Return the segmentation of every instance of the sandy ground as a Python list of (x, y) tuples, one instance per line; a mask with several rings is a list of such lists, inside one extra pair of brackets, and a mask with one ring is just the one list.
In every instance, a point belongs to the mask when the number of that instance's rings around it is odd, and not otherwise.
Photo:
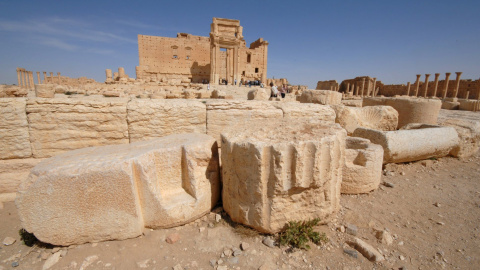
[[(289, 251), (287, 247), (269, 247), (261, 243), (265, 236), (228, 222), (228, 216), (218, 208), (214, 210), (223, 216), (218, 223), (214, 212), (195, 222), (179, 227), (170, 229), (146, 230), (142, 237), (121, 241), (113, 241), (66, 247), (27, 247), (20, 240), (18, 232), (21, 227), (14, 203), (5, 203), (0, 213), (0, 241), (9, 236), (15, 238), (17, 242), (8, 246), (2, 245), (0, 251), (0, 269), (13, 269), (12, 265), (19, 265), (14, 269), (41, 269), (54, 252), (59, 252), (63, 256), (49, 269), (267, 269), (480, 269), (480, 153), (468, 159), (460, 160), (448, 157), (435, 160), (387, 166), (382, 177), (389, 187), (383, 185), (376, 191), (362, 195), (341, 195), (342, 208), (334, 222), (315, 228), (327, 234), (330, 243), (313, 247), (309, 251), (299, 250)], [(385, 261), (372, 263), (346, 243), (355, 236), (348, 234), (356, 232), (356, 236), (378, 249), (385, 257)], [(376, 232), (386, 230), (394, 237), (390, 245), (376, 238)], [(166, 238), (177, 233), (181, 238), (173, 244), (166, 243)], [(353, 228), (354, 224), (358, 229), (342, 231), (344, 227)], [(243, 251), (240, 247), (242, 243), (247, 247)]]

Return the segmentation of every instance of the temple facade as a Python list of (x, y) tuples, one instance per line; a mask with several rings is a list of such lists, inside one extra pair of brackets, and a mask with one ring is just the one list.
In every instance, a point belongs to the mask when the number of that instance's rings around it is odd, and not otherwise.
[(238, 20), (213, 18), (209, 37), (197, 36), (185, 33), (179, 33), (176, 38), (138, 35), (139, 57), (139, 64), (136, 68), (136, 74), (137, 80), (179, 83), (206, 83), (217, 84), (226, 82), (230, 85), (239, 84), (241, 80), (258, 80), (266, 83), (267, 77), (267, 64), (268, 42), (260, 38), (252, 43), (247, 47), (243, 35), (243, 28)]

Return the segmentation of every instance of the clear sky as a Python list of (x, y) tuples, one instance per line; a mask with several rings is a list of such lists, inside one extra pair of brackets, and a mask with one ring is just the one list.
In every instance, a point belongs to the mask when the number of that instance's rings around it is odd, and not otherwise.
[(375, 77), (387, 84), (413, 82), (416, 74), (432, 74), (450, 72), (463, 71), (462, 79), (480, 79), (480, 0), (449, 1), (439, 0), (425, 1), (395, 0), (363, 1), (272, 1), (266, 0), (246, 1), (139, 1), (109, 1), (105, 0), (49, 1), (0, 0), (0, 83), (17, 84), (15, 67), (22, 67), (32, 71), (61, 72), (64, 76), (77, 77), (85, 76), (101, 82), (105, 81), (105, 68), (115, 70), (122, 66), (130, 77), (135, 77), (135, 67), (138, 63), (137, 34), (174, 37), (180, 32), (208, 36), (212, 17), (238, 19), (244, 29), (243, 34), (248, 44), (261, 37), (269, 42), (268, 57), (268, 77), (287, 77), (291, 84), (302, 84), (314, 88), (319, 80), (342, 80), (366, 75)]

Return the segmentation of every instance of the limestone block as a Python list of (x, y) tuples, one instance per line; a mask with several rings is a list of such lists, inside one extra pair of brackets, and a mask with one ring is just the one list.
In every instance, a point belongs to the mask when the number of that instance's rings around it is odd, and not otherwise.
[(409, 129), (405, 129), (394, 131), (381, 131), (364, 128), (358, 128), (354, 131), (353, 136), (369, 139), (372, 143), (381, 145), (384, 150), (384, 155), (383, 164), (394, 163), (407, 162), (433, 158), (443, 157), (449, 154), (454, 148), (458, 146), (459, 142), (458, 134), (453, 127), (444, 127), (429, 125), (421, 125), (407, 126)]
[(396, 130), (399, 116), (397, 111), (392, 106), (371, 106), (356, 108), (358, 107), (350, 107), (342, 105), (332, 105), (331, 107), (335, 110), (336, 116), (336, 122), (340, 124), (347, 132), (347, 134), (351, 135), (357, 127), (362, 127), (385, 131)]
[(263, 88), (256, 88), (254, 89), (249, 91), (247, 95), (247, 99), (250, 100), (269, 100), (270, 96), (271, 96), (271, 92), (269, 89)]
[(18, 159), (0, 160), (0, 194), (5, 193), (16, 193), (21, 182), (27, 178), (29, 174), (31, 169), (39, 163), (43, 159), (24, 158), (26, 159)]
[(439, 124), (442, 126), (447, 126), (455, 128), (458, 134), (459, 138), (459, 145), (453, 149), (450, 154), (455, 157), (464, 158), (470, 157), (478, 151), (480, 142), (480, 120), (475, 120), (458, 118), (454, 119), (448, 119), (440, 122)]
[(149, 100), (151, 99), (141, 100), (137, 99), (129, 101), (127, 106), (128, 116), (128, 129), (130, 138), (130, 142), (132, 142), (157, 138), (177, 133), (206, 133), (206, 106), (201, 102), (181, 99), (173, 100)]
[(272, 119), (279, 119), (283, 118), (283, 114), (282, 110), (275, 108), (270, 101), (250, 101), (228, 100), (210, 100), (206, 102), (207, 114), (207, 134), (214, 137), (220, 145), (220, 134), (227, 128), (236, 126), (253, 120)]
[(177, 134), (158, 139), (123, 145), (113, 145), (80, 149), (58, 155), (43, 161), (34, 168), (28, 178), (21, 184), (16, 202), (22, 227), (34, 234), (39, 240), (56, 245), (67, 245), (135, 237), (142, 234), (143, 228), (170, 227), (187, 223), (209, 212), (216, 203), (219, 196), (218, 154), (215, 140), (206, 134)]
[(335, 111), (328, 106), (324, 105), (307, 103), (285, 102), (280, 103), (276, 102), (271, 104), (276, 108), (282, 110), (284, 119), (302, 118), (325, 121), (327, 125), (328, 124), (335, 124)]
[(28, 93), (27, 89), (19, 87), (20, 86), (14, 85), (0, 85), (0, 98), (7, 97), (26, 97)]
[(186, 89), (184, 90), (183, 90), (182, 94), (183, 98), (188, 99), (196, 99), (197, 97), (197, 91), (193, 89)]
[(383, 154), (384, 152), (382, 146), (369, 142), (369, 140), (357, 137), (346, 137), (345, 163), (343, 169), (343, 174), (341, 188), (341, 193), (346, 194), (352, 194), (367, 193), (378, 188), (381, 182)]
[(224, 209), (234, 221), (254, 228), (265, 233), (275, 233), (280, 231), (288, 221), (320, 218), (322, 222), (326, 222), (339, 208), (340, 189), (344, 157), (346, 132), (338, 125), (324, 125), (319, 122), (298, 121), (296, 118), (289, 121), (261, 121), (222, 133), (222, 153), (221, 153), (223, 188), (222, 196)]
[(0, 98), (0, 160), (4, 159), (23, 158), (32, 157), (32, 152), (30, 144), (28, 125), (26, 111), (26, 98)]
[(71, 99), (67, 98), (59, 99), (51, 99), (33, 98), (27, 100), (27, 108), (26, 108), (30, 131), (30, 137), (33, 155), (37, 158), (49, 157), (70, 150), (93, 146), (128, 143), (128, 133), (126, 109), (127, 99), (113, 98), (99, 100), (85, 99)]
[(312, 90), (308, 89), (310, 90), (304, 90), (301, 95), (299, 99), (300, 103), (314, 103), (326, 105), (334, 105), (341, 104), (342, 96), (343, 95), (339, 92), (326, 90)]
[(476, 100), (470, 100), (463, 99), (459, 100), (459, 109), (462, 110), (475, 111), (475, 112), (480, 110), (480, 102)]
[(36, 97), (41, 98), (53, 98), (55, 94), (55, 85), (53, 84), (35, 84), (35, 91)]
[(360, 99), (352, 99), (348, 100), (342, 100), (341, 103), (346, 106), (355, 107), (362, 107), (362, 100)]
[(212, 91), (212, 93), (211, 98), (218, 99), (224, 99), (226, 95), (226, 93), (224, 91), (215, 89), (215, 90)]
[(439, 112), (443, 103), (437, 99), (414, 98), (408, 97), (397, 97), (393, 98), (377, 97), (364, 97), (363, 102), (363, 107), (367, 106), (384, 105), (390, 106), (397, 110), (399, 115), (398, 124), (397, 128), (401, 128), (410, 123), (419, 123), (436, 125)]
[(442, 101), (442, 104), (441, 109), (454, 110), (458, 110), (459, 108), (460, 102), (446, 101)]

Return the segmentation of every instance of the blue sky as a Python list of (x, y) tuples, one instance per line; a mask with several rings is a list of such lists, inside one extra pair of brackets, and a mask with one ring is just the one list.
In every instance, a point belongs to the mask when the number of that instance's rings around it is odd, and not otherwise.
[(87, 1), (40, 1), (0, 0), (0, 83), (16, 84), (16, 67), (22, 67), (32, 71), (60, 72), (64, 75), (72, 77), (85, 76), (103, 82), (105, 78), (105, 69), (123, 67), (128, 75), (135, 78), (135, 67), (138, 63), (137, 34), (173, 37), (179, 32), (208, 36), (212, 17), (238, 19), (244, 28), (243, 34), (248, 44), (261, 37), (269, 41), (268, 62), (268, 77), (287, 77), (292, 84), (303, 84), (314, 88), (317, 81), (334, 79), (338, 81), (364, 75), (375, 77), (387, 84), (413, 82), (416, 74), (432, 73), (440, 73), (462, 71), (464, 79), (480, 79), (480, 0), (452, 1), (394, 1), (390, 0), (374, 1), (273, 1), (264, 0), (248, 1)]

